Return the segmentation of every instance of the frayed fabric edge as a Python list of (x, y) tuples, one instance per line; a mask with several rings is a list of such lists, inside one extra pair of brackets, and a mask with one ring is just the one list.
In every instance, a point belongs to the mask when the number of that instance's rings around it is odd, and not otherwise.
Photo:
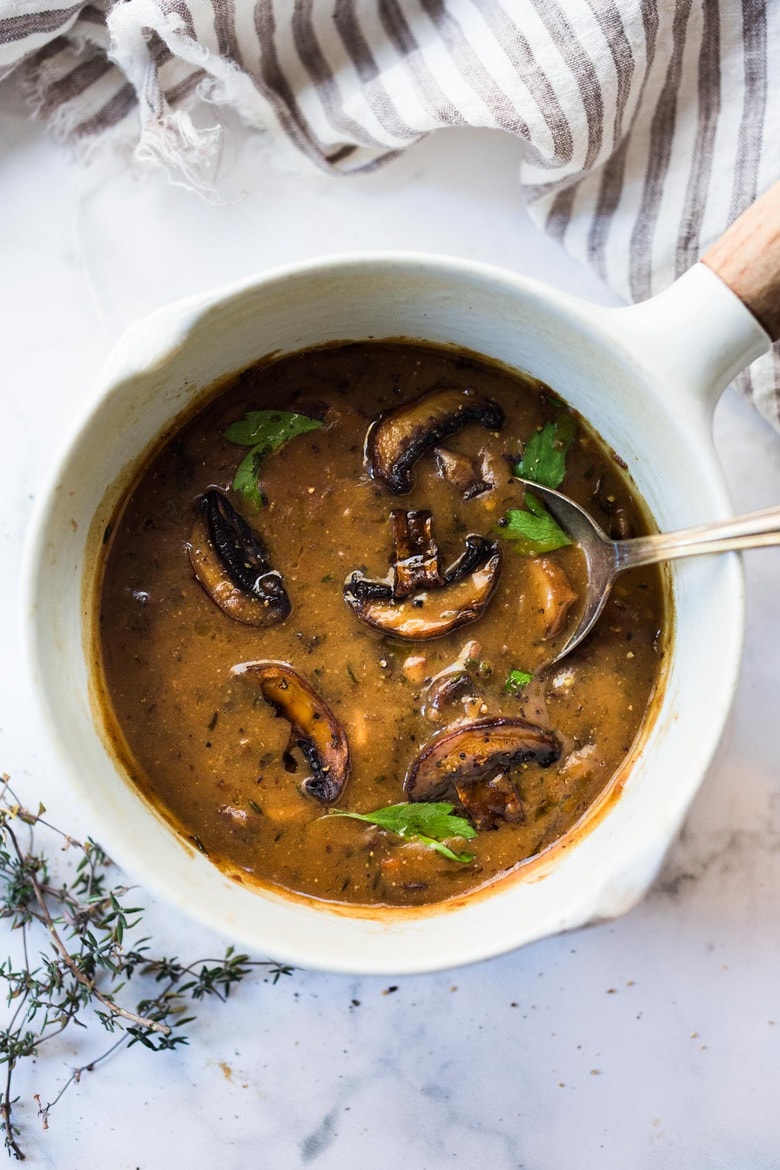
[[(288, 173), (309, 174), (318, 167), (284, 133), (269, 102), (249, 76), (232, 63), (219, 57), (184, 33), (175, 14), (164, 14), (153, 0), (134, 0), (121, 6), (118, 31), (110, 13), (108, 32), (111, 44), (105, 47), (76, 32), (67, 37), (69, 47), (78, 54), (89, 48), (103, 54), (117, 69), (117, 91), (129, 83), (135, 94), (135, 102), (121, 121), (91, 134), (79, 133), (86, 121), (98, 115), (77, 98), (46, 110), (47, 64), (32, 55), (20, 63), (15, 71), (22, 96), (35, 117), (42, 121), (55, 140), (68, 148), (81, 164), (94, 168), (105, 162), (107, 171), (137, 163), (139, 172), (162, 168), (172, 184), (190, 189), (210, 202), (221, 202), (219, 186), (227, 136), (225, 122), (233, 115), (252, 138), (262, 139), (269, 164)], [(151, 28), (159, 34), (182, 64), (184, 74), (201, 69), (206, 75), (175, 110), (168, 104), (156, 83), (156, 70), (145, 41)], [(126, 52), (117, 52), (117, 30), (124, 39), (132, 22), (130, 41), (135, 51), (130, 63)], [(154, 109), (147, 95), (156, 88), (159, 99)], [(211, 124), (202, 124), (211, 110)]]

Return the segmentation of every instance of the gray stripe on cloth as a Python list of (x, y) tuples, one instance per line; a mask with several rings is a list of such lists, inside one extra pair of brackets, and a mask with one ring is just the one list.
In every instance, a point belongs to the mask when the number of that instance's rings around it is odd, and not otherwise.
[[(613, 153), (603, 167), (595, 206), (586, 244), (588, 259), (602, 279), (607, 279), (606, 249), (611, 223), (623, 190), (628, 146), (627, 131), (624, 120), (636, 66), (635, 55), (616, 5), (610, 3), (604, 11), (596, 0), (588, 0), (607, 39), (618, 79), (613, 132)], [(655, 7), (645, 4), (643, 8), (644, 68), (637, 104), (641, 103), (654, 56), (658, 22)]]
[(766, 0), (742, 0), (742, 25), (744, 45), (744, 74), (745, 86), (743, 92), (742, 111), (729, 217), (731, 223), (758, 195), (758, 175), (767, 102), (768, 75), (767, 46), (767, 21)]
[(446, 95), (426, 63), (411, 28), (397, 0), (378, 0), (378, 15), (384, 31), (401, 56), (405, 58), (409, 71), (411, 83), (421, 104), (438, 125), (453, 126), (466, 126), (467, 122), (463, 114)]
[[(243, 65), (241, 47), (236, 36), (235, 19), (235, 7), (234, 0), (214, 0), (214, 21), (218, 52), (239, 65)], [(240, 0), (243, 4), (244, 0)]]
[[(735, 218), (759, 195), (759, 170), (763, 153), (765, 124), (768, 98), (768, 17), (766, 0), (742, 0), (744, 47), (745, 85), (735, 178), (729, 218)], [(780, 429), (780, 343), (775, 343), (768, 359), (763, 363), (766, 373), (765, 382), (771, 378), (772, 393), (762, 395), (762, 410), (776, 427)], [(752, 380), (749, 372), (751, 401), (754, 397)]]
[(666, 178), (669, 170), (676, 117), (676, 107), (679, 88), (682, 80), (682, 61), (685, 44), (685, 32), (691, 7), (692, 0), (676, 0), (672, 31), (672, 53), (650, 128), (650, 148), (642, 195), (635, 226), (631, 236), (629, 277), (632, 299), (643, 300), (650, 295), (652, 288), (651, 264), (653, 241)]
[(171, 60), (173, 56), (172, 51), (155, 30), (150, 30), (145, 38), (149, 55), (152, 62), (158, 69), (164, 64)]
[(102, 54), (97, 54), (82, 62), (42, 91), (40, 99), (40, 112), (44, 117), (51, 111), (83, 94), (87, 89), (112, 69), (112, 63)]
[(316, 137), (307, 124), (298, 105), (295, 95), (280, 65), (275, 43), (275, 22), (272, 5), (263, 0), (256, 0), (254, 11), (254, 21), (260, 47), (260, 75), (265, 93), (284, 131), (295, 145), (314, 162), (319, 166), (324, 166), (327, 155), (326, 147)]
[[(742, 0), (742, 22), (744, 73), (744, 87), (736, 158), (734, 164), (731, 200), (728, 215), (729, 222), (733, 221), (758, 195), (758, 176), (767, 100), (767, 16), (765, 0)], [(780, 412), (780, 365), (775, 346), (763, 365), (774, 373), (774, 391), (764, 409), (776, 426)], [(756, 403), (757, 393), (752, 368), (739, 374), (735, 384), (750, 403)]]
[(484, 5), (483, 16), (510, 60), (534, 96), (538, 109), (548, 128), (553, 142), (554, 156), (551, 165), (565, 165), (571, 162), (573, 155), (573, 141), (570, 123), (547, 73), (540, 64), (529, 41), (522, 33), (520, 25), (494, 0)]
[(70, 52), (70, 44), (65, 36), (59, 35), (36, 51), (35, 56), (35, 64), (36, 68), (44, 68), (51, 60), (64, 52)]
[(633, 49), (628, 39), (618, 6), (614, 3), (605, 3), (600, 0), (586, 0), (590, 7), (608, 45), (615, 69), (617, 82), (612, 140), (615, 147), (621, 140), (624, 129), (623, 122), (632, 84), (635, 67)]
[(554, 0), (530, 0), (540, 18), (545, 24), (575, 81), (587, 116), (588, 128), (588, 142), (582, 169), (589, 170), (599, 155), (603, 139), (604, 111), (602, 90), (598, 75), (591, 60), (560, 5)]
[(81, 10), (79, 14), (79, 21), (101, 25), (105, 25), (106, 21), (105, 13), (91, 4), (87, 4)]
[(598, 274), (606, 281), (607, 276), (606, 247), (610, 228), (623, 190), (629, 141), (626, 137), (614, 152), (602, 170), (596, 203), (586, 243), (588, 257)]
[(193, 40), (197, 40), (197, 35), (192, 13), (190, 6), (186, 0), (165, 0), (164, 10), (168, 13), (174, 13), (179, 16), (182, 21), (185, 31)]
[(443, 0), (420, 0), (421, 6), (435, 25), (460, 77), (479, 97), (488, 108), (497, 126), (502, 129), (522, 137), (531, 148), (535, 161), (543, 161), (541, 154), (533, 145), (528, 126), (509, 97), (496, 82), (470, 44), (459, 23), (448, 10)]
[(22, 13), (0, 19), (0, 44), (6, 44), (34, 36), (60, 31), (77, 16), (81, 5), (77, 4), (65, 9), (53, 9), (36, 12)]
[(138, 104), (135, 89), (130, 83), (126, 83), (107, 103), (90, 118), (76, 126), (74, 133), (76, 137), (89, 137), (97, 131), (104, 131), (118, 124)]
[(379, 69), (372, 51), (358, 20), (353, 0), (334, 0), (333, 19), (345, 48), (364, 86), (370, 89), (372, 99), (370, 105), (376, 117), (389, 132), (396, 137), (411, 141), (420, 136), (406, 124), (400, 116), (385, 86), (379, 79)]
[[(293, 36), (302, 62), (313, 81), (329, 122), (334, 131), (346, 139), (345, 145), (356, 145), (369, 146), (384, 152), (389, 148), (343, 111), (342, 95), (318, 40), (313, 22), (314, 0), (293, 0), (292, 23)], [(332, 153), (327, 161), (334, 162)], [(343, 156), (336, 156), (335, 161), (340, 161)]]
[[(588, 257), (602, 278), (607, 279), (607, 244), (614, 214), (620, 202), (623, 191), (629, 144), (629, 138), (625, 138), (607, 162), (603, 170), (593, 218), (586, 245)], [(640, 109), (655, 59), (659, 22), (656, 5), (649, 0), (641, 0), (641, 19), (644, 44), (644, 74), (641, 82), (637, 105)]]
[(575, 185), (570, 185), (559, 192), (555, 197), (549, 211), (546, 221), (546, 230), (554, 239), (563, 240), (569, 224), (576, 196), (576, 189)]
[(207, 81), (211, 75), (204, 69), (197, 69), (181, 80), (165, 90), (163, 95), (166, 102), (172, 106), (184, 102), (202, 81)]
[(682, 275), (698, 258), (700, 251), (700, 236), (701, 222), (712, 172), (712, 154), (721, 102), (720, 45), (720, 15), (717, 0), (702, 6), (703, 26), (698, 65), (698, 115), (696, 136), (676, 249), (676, 275)]

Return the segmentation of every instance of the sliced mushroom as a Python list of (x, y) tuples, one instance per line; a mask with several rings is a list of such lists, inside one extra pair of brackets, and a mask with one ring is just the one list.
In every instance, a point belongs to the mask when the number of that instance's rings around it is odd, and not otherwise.
[(443, 447), (436, 447), (434, 452), (437, 470), (439, 475), (460, 493), (464, 501), (468, 501), (490, 490), (493, 485), (485, 479), (477, 468), (475, 461), (465, 455), (451, 451)]
[(393, 591), (395, 599), (402, 599), (419, 587), (438, 588), (444, 584), (438, 547), (432, 535), (432, 517), (429, 511), (406, 512), (394, 509), (391, 514), (394, 550), (394, 582)]
[(604, 527), (611, 539), (616, 540), (629, 538), (634, 535), (633, 526), (629, 512), (623, 505), (618, 505), (616, 496), (609, 491), (608, 485), (605, 485), (605, 478), (603, 474), (598, 479), (591, 495), (593, 501), (610, 521)]
[(455, 672), (449, 671), (440, 675), (427, 688), (424, 706), (426, 715), (430, 712), (440, 712), (442, 708), (464, 699), (476, 699), (477, 693), (474, 682), (470, 674), (465, 670)]
[(462, 704), (465, 714), (475, 716), (478, 712), (472, 709), (482, 702), (478, 689), (470, 672), (472, 667), (478, 660), (481, 653), (481, 645), (472, 639), (465, 643), (457, 657), (443, 668), (428, 681), (422, 697), (421, 713), (430, 721), (436, 722), (444, 718), (442, 712), (453, 705)]
[(496, 829), (501, 821), (520, 824), (526, 820), (525, 806), (515, 785), (503, 772), (491, 779), (456, 786), (456, 792), (459, 800), (477, 829), (482, 830)]
[(333, 803), (343, 792), (350, 770), (350, 757), (348, 741), (342, 726), (328, 706), (304, 679), (288, 664), (276, 661), (260, 660), (240, 664), (232, 668), (235, 675), (250, 675), (258, 677), (261, 695), (278, 714), (290, 723), (290, 738), (285, 755), (297, 747), (302, 753), (311, 770), (311, 775), (302, 782), (301, 787), (305, 793), (324, 804)]
[(345, 584), (345, 600), (359, 618), (382, 633), (409, 640), (427, 640), (441, 636), (476, 620), (484, 611), (497, 585), (502, 553), (497, 543), (473, 534), (466, 537), (464, 553), (443, 573), (440, 567), (439, 552), (431, 533), (430, 512), (405, 512), (397, 510), (392, 513), (394, 552), (390, 580), (380, 581), (367, 579), (359, 572), (352, 572)]
[(588, 742), (567, 754), (559, 770), (559, 775), (568, 783), (580, 783), (590, 775), (606, 765), (594, 742)]
[(427, 657), (422, 654), (411, 654), (403, 661), (401, 669), (404, 678), (410, 683), (414, 685), (419, 685), (423, 683), (426, 677), (427, 667)]
[(528, 562), (527, 571), (532, 580), (537, 607), (543, 616), (545, 627), (544, 638), (553, 638), (563, 630), (572, 606), (577, 602), (578, 598), (564, 569), (554, 561), (546, 557), (540, 556)]
[(492, 431), (500, 430), (504, 422), (504, 412), (498, 404), (469, 388), (449, 388), (430, 391), (413, 401), (383, 412), (368, 428), (365, 443), (365, 460), (369, 474), (395, 494), (407, 494), (413, 485), (412, 468), (423, 453), (471, 423), (476, 423)]
[(485, 718), (444, 733), (421, 750), (411, 764), (405, 779), (405, 793), (410, 801), (433, 801), (478, 782), (486, 782), (522, 764), (532, 762), (545, 768), (559, 759), (562, 749), (555, 735), (521, 719), (496, 716)]
[(197, 580), (216, 604), (233, 619), (253, 626), (269, 626), (284, 620), (290, 612), (291, 606), (280, 572), (271, 568), (267, 551), (262, 541), (219, 489), (211, 488), (198, 501), (198, 516), (187, 547), (191, 564)]

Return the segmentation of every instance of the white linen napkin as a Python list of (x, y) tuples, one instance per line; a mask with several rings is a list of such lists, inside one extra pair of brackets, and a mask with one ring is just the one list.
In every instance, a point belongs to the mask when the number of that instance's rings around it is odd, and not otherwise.
[[(0, 77), (19, 68), (37, 111), (59, 134), (89, 151), (110, 143), (128, 145), (140, 160), (160, 162), (193, 186), (210, 184), (221, 144), (220, 107), (232, 107), (248, 130), (265, 131), (276, 144), (292, 143), (311, 164), (341, 173), (375, 167), (435, 128), (465, 125), (503, 129), (522, 141), (521, 183), (533, 218), (630, 301), (645, 299), (679, 276), (745, 207), (780, 175), (780, 70), (767, 68), (780, 52), (780, 0), (91, 0), (0, 0)], [(780, 430), (780, 354), (777, 347), (738, 379), (738, 386), (772, 424)]]

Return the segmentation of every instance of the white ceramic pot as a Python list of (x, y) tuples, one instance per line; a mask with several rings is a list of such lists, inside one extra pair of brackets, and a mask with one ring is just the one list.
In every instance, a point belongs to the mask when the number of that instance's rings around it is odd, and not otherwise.
[(552, 853), (550, 865), (496, 885), (490, 895), (432, 911), (382, 915), (331, 909), (239, 887), (176, 836), (126, 779), (107, 746), (91, 698), (87, 627), (93, 612), (99, 538), (139, 459), (182, 412), (189, 411), (213, 382), (272, 352), (287, 353), (325, 341), (399, 337), (457, 344), (534, 374), (560, 392), (622, 456), (662, 530), (728, 516), (730, 501), (711, 441), (711, 416), (717, 396), (736, 372), (769, 346), (768, 336), (740, 301), (712, 271), (699, 264), (660, 297), (627, 310), (597, 308), (505, 271), (428, 255), (370, 255), (333, 259), (284, 270), (160, 311), (130, 329), (122, 338), (38, 508), (26, 564), (29, 640), (36, 687), (62, 753), (68, 782), (89, 810), (94, 835), (133, 877), (170, 903), (251, 949), (302, 966), (360, 973), (406, 973), (445, 968), (496, 955), (540, 937), (624, 912), (641, 897), (656, 873), (716, 748), (737, 679), (743, 624), (741, 564), (733, 555), (676, 563), (672, 574), (676, 621), (669, 675), (659, 716), (635, 757), (623, 793), (591, 829)]

